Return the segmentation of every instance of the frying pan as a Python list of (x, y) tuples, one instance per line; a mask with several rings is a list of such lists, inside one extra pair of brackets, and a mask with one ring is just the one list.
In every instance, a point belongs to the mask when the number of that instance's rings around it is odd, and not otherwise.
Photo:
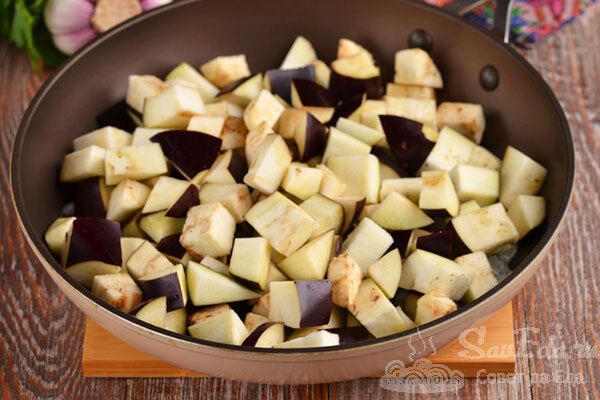
[[(65, 273), (43, 242), (43, 233), (69, 199), (69, 194), (57, 185), (57, 176), (63, 155), (70, 151), (73, 138), (94, 129), (97, 113), (124, 98), (128, 75), (145, 73), (163, 76), (182, 60), (198, 65), (218, 55), (246, 53), (252, 72), (262, 71), (279, 65), (294, 38), (303, 34), (313, 43), (321, 59), (331, 62), (335, 57), (337, 40), (343, 36), (356, 41), (371, 51), (381, 67), (384, 80), (391, 82), (394, 52), (408, 46), (408, 41), (428, 44), (433, 58), (443, 74), (445, 86), (438, 94), (438, 100), (464, 101), (483, 104), (487, 125), (483, 144), (500, 157), (509, 143), (550, 169), (541, 193), (547, 200), (547, 219), (523, 240), (510, 266), (513, 271), (499, 285), (476, 301), (445, 317), (420, 327), (420, 338), (439, 349), (457, 337), (461, 331), (484, 319), (507, 303), (536, 271), (537, 262), (557, 232), (571, 198), (575, 165), (572, 139), (564, 114), (550, 89), (536, 71), (515, 51), (487, 31), (448, 12), (418, 3), (389, 0), (349, 0), (307, 1), (256, 0), (200, 1), (184, 0), (142, 15), (115, 28), (88, 45), (73, 56), (46, 81), (31, 103), (23, 118), (14, 143), (11, 164), (12, 195), (24, 233), (43, 266), (63, 292), (85, 313), (114, 335), (137, 348), (173, 364), (210, 375), (245, 381), (294, 384), (337, 381), (381, 373), (392, 360), (406, 362), (415, 361), (407, 343), (415, 330), (369, 341), (332, 348), (302, 349), (255, 349), (208, 342), (176, 334), (149, 325), (106, 305)], [(434, 351), (429, 347), (419, 357)]]

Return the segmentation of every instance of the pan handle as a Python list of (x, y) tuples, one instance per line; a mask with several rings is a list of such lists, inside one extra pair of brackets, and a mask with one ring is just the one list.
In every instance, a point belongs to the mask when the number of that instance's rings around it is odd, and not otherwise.
[[(495, 0), (496, 6), (494, 13), (491, 31), (497, 35), (505, 43), (509, 43), (510, 25), (510, 18), (514, 0)], [(450, 12), (461, 16), (471, 11), (481, 5), (489, 2), (491, 0), (455, 0), (445, 4), (442, 8)]]

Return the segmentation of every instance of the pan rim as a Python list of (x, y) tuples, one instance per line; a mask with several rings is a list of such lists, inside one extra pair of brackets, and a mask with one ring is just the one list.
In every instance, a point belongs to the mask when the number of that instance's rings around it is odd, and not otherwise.
[(546, 251), (559, 231), (565, 217), (572, 198), (575, 174), (575, 154), (572, 134), (563, 110), (550, 87), (538, 72), (517, 51), (502, 42), (491, 33), (475, 23), (431, 5), (407, 0), (389, 0), (395, 2), (423, 9), (468, 27), (483, 35), (525, 67), (550, 99), (561, 122), (561, 127), (567, 160), (567, 176), (565, 184), (565, 191), (562, 197), (557, 215), (539, 241), (521, 262), (504, 280), (478, 299), (450, 314), (426, 324), (403, 332), (362, 342), (353, 343), (326, 348), (279, 349), (239, 346), (213, 342), (176, 333), (151, 325), (112, 307), (100, 300), (87, 289), (70, 277), (49, 252), (41, 239), (30, 235), (33, 230), (26, 211), (20, 186), (19, 162), (24, 139), (33, 115), (45, 96), (66, 71), (88, 53), (108, 39), (157, 14), (194, 3), (199, 3), (204, 0), (182, 0), (149, 11), (123, 23), (96, 38), (75, 53), (47, 78), (35, 95), (23, 115), (13, 142), (9, 164), (10, 194), (20, 227), (36, 256), (46, 269), (51, 268), (70, 286), (73, 291), (110, 314), (121, 326), (131, 330), (140, 328), (143, 333), (171, 341), (176, 340), (183, 345), (198, 345), (214, 349), (245, 353), (269, 355), (312, 355), (326, 353), (337, 353), (374, 347), (405, 339), (418, 332), (423, 333), (457, 321), (463, 315), (492, 302), (502, 292), (517, 284), (517, 277), (528, 268), (533, 268)]

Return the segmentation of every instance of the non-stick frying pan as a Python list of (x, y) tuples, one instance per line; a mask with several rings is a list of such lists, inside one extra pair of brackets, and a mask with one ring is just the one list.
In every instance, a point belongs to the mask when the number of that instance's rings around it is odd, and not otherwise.
[(218, 55), (246, 53), (252, 71), (263, 71), (278, 65), (295, 37), (302, 34), (312, 42), (323, 60), (330, 61), (335, 58), (337, 39), (346, 37), (361, 43), (374, 54), (386, 82), (392, 78), (394, 52), (408, 46), (409, 37), (431, 39), (431, 55), (443, 74), (445, 86), (438, 94), (438, 100), (464, 101), (482, 104), (488, 121), (483, 143), (500, 157), (509, 143), (548, 167), (549, 173), (541, 193), (548, 201), (547, 220), (523, 241), (511, 265), (512, 273), (494, 289), (476, 301), (452, 314), (420, 327), (421, 338), (439, 349), (457, 337), (461, 331), (488, 316), (508, 302), (535, 272), (537, 262), (559, 228), (570, 200), (574, 176), (574, 154), (572, 140), (564, 114), (551, 91), (536, 71), (517, 53), (488, 32), (456, 16), (429, 6), (406, 1), (372, 0), (283, 1), (279, 0), (187, 0), (149, 12), (106, 33), (73, 56), (47, 80), (32, 102), (24, 116), (14, 144), (11, 167), (12, 193), (24, 233), (45, 268), (62, 291), (84, 312), (113, 334), (136, 347), (173, 364), (211, 375), (257, 382), (286, 383), (310, 383), (341, 380), (371, 375), (383, 371), (390, 360), (411, 361), (408, 340), (415, 330), (366, 342), (327, 349), (284, 350), (244, 348), (203, 341), (154, 327), (109, 307), (68, 276), (55, 260), (43, 242), (44, 231), (59, 214), (69, 195), (57, 183), (57, 174), (63, 155), (70, 151), (72, 139), (95, 128), (96, 114), (124, 97), (128, 74), (150, 73), (162, 76), (182, 60), (196, 66)]

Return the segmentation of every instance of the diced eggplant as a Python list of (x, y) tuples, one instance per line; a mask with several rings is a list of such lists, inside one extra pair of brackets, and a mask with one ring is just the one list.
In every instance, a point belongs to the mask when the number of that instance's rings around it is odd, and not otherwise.
[(419, 201), (422, 183), (422, 178), (417, 177), (415, 178), (410, 178), (388, 179), (382, 180), (380, 194), (380, 198), (383, 202), (389, 194), (394, 192), (405, 196), (414, 203), (418, 205)]
[(336, 108), (333, 116), (329, 123), (331, 125), (337, 124), (340, 118), (346, 118), (346, 119), (354, 122), (361, 123), (362, 110), (366, 100), (366, 93), (360, 93), (349, 98), (343, 99), (339, 102)]
[(250, 225), (262, 236), (266, 238), (274, 249), (286, 256), (289, 256), (304, 244), (318, 228), (318, 224), (312, 219), (308, 213), (288, 199), (282, 193), (275, 192), (267, 198), (258, 202), (246, 213), (245, 218)]
[(133, 131), (132, 139), (130, 144), (131, 146), (144, 145), (151, 144), (150, 138), (159, 133), (165, 131), (165, 129), (155, 128), (146, 128), (138, 127)]
[(141, 180), (164, 174), (168, 172), (166, 161), (160, 145), (153, 143), (148, 145), (130, 146), (123, 147), (106, 151), (104, 166), (106, 182), (107, 185), (115, 185), (126, 179)]
[(297, 79), (315, 82), (315, 67), (312, 65), (305, 65), (307, 66), (291, 69), (274, 69), (266, 71), (265, 80), (265, 87), (273, 93), (279, 96), (289, 104), (291, 101), (291, 89), (292, 81)]
[(148, 237), (141, 229), (139, 226), (139, 222), (141, 217), (141, 212), (138, 212), (126, 222), (122, 223), (122, 236), (125, 237), (139, 238), (143, 239), (147, 239)]
[(426, 127), (427, 126), (437, 130), (436, 105), (435, 100), (425, 99), (385, 97), (387, 114), (406, 118), (423, 123)]
[[(261, 124), (257, 125), (254, 129), (250, 130), (246, 136), (244, 149), (247, 163), (250, 164), (254, 161), (256, 153), (259, 147), (262, 142), (267, 136), (274, 133), (272, 128), (268, 127), (267, 123), (263, 121)], [(285, 111), (282, 115), (282, 119), (285, 113)]]
[(273, 193), (279, 186), (292, 160), (292, 157), (287, 146), (281, 136), (277, 135), (268, 135), (262, 142), (257, 150), (255, 158), (248, 170), (248, 172), (244, 177), (244, 183), (251, 187), (268, 194)]
[(501, 160), (487, 149), (481, 146), (476, 146), (472, 151), (467, 162), (468, 165), (472, 165), (477, 167), (486, 168), (494, 170), (499, 171), (501, 167)]
[(225, 150), (243, 148), (245, 145), (246, 135), (248, 134), (248, 130), (242, 118), (238, 117), (229, 116), (225, 120), (220, 136), (222, 140), (221, 150)]
[(369, 216), (373, 221), (383, 228), (391, 230), (410, 230), (427, 226), (433, 223), (432, 219), (424, 213), (421, 209), (405, 196), (396, 192), (391, 192), (372, 212)]
[(137, 280), (138, 284), (144, 295), (144, 299), (151, 299), (163, 296), (167, 297), (167, 313), (186, 306), (188, 294), (187, 296), (186, 278), (183, 266), (179, 264), (164, 270), (148, 274), (142, 277)]
[(366, 52), (359, 52), (351, 56), (335, 60), (332, 64), (332, 71), (330, 79), (330, 90), (340, 99), (345, 99), (359, 94), (366, 93), (368, 99), (379, 99), (382, 95), (382, 87), (380, 69), (373, 64), (373, 58)]
[(416, 326), (415, 322), (406, 314), (402, 308), (398, 306), (396, 309), (398, 314), (407, 328), (407, 330), (410, 329), (415, 328)]
[(321, 60), (317, 59), (311, 61), (311, 65), (315, 67), (315, 81), (320, 85), (325, 88), (329, 88), (329, 83), (330, 79), (331, 71), (327, 64)]
[(245, 108), (253, 99), (257, 97), (262, 89), (263, 81), (263, 77), (262, 72), (251, 77), (243, 78), (226, 86), (218, 95), (219, 99), (224, 99)]
[(417, 305), (415, 319), (415, 323), (418, 325), (422, 325), (449, 314), (457, 310), (457, 306), (440, 288), (435, 288), (417, 300)]
[(199, 191), (198, 186), (193, 183), (190, 183), (185, 191), (181, 195), (167, 210), (165, 214), (166, 217), (181, 218), (185, 218), (188, 210), (192, 207), (197, 205), (200, 203), (199, 196)]
[(277, 322), (281, 322), (292, 328), (299, 328), (323, 325), (329, 322), (332, 305), (331, 296), (332, 298), (331, 284), (329, 280), (309, 280), (307, 281), (294, 281), (272, 282), (270, 286), (270, 299), (269, 319)]
[(252, 312), (263, 316), (268, 317), (270, 308), (270, 293), (265, 293), (267, 294), (262, 295), (253, 306), (252, 311)]
[(265, 323), (269, 323), (272, 322), (270, 319), (265, 316), (251, 312), (250, 312), (245, 315), (244, 323), (249, 332), (252, 332), (257, 328)]
[(175, 79), (182, 79), (194, 85), (200, 93), (204, 102), (212, 102), (219, 93), (219, 89), (210, 82), (197, 70), (187, 63), (183, 62), (176, 67), (167, 74), (165, 81), (169, 82)]
[(471, 200), (460, 204), (459, 215), (464, 215), (476, 210), (480, 209), (481, 207), (475, 200)]
[(200, 66), (200, 70), (202, 73), (211, 83), (220, 88), (224, 88), (229, 84), (243, 78), (251, 76), (245, 55), (241, 54), (240, 55), (224, 56), (217, 57), (207, 62)]
[(242, 155), (240, 155), (237, 151), (229, 150), (221, 154), (220, 154), (206, 175), (204, 176), (203, 183), (210, 183), (231, 184), (240, 183), (243, 181), (244, 177), (248, 171), (248, 167)]
[(107, 149), (128, 146), (132, 143), (132, 135), (127, 132), (112, 126), (106, 126), (106, 127), (98, 129), (78, 137), (74, 139), (73, 146), (75, 151), (81, 150), (92, 145)]
[(142, 292), (131, 277), (127, 274), (121, 273), (114, 273), (116, 274), (97, 275), (93, 278), (92, 289), (93, 294), (111, 306), (116, 308), (126, 313), (130, 312), (140, 304), (142, 299)]
[(306, 167), (298, 163), (291, 163), (281, 183), (281, 187), (287, 192), (304, 201), (318, 193), (323, 175), (322, 171), (316, 168)]
[(387, 113), (387, 106), (385, 100), (377, 100), (367, 99), (363, 104), (360, 111), (360, 122), (364, 125), (381, 132), (385, 132), (384, 131), (379, 119), (379, 116)]
[(140, 320), (152, 325), (156, 326), (160, 328), (164, 328), (166, 324), (167, 305), (166, 297), (160, 297), (141, 304), (141, 307), (137, 311), (135, 315)]
[(329, 263), (327, 271), (327, 278), (331, 281), (332, 289), (332, 299), (333, 303), (341, 307), (348, 308), (352, 305), (356, 296), (363, 277), (363, 273), (361, 269), (351, 256), (345, 253), (332, 259)]
[(218, 116), (201, 115), (197, 115), (190, 118), (189, 124), (187, 126), (186, 130), (198, 132), (210, 135), (216, 137), (220, 137), (224, 126), (226, 117)]
[(397, 290), (401, 275), (402, 263), (400, 254), (398, 249), (394, 249), (377, 261), (369, 266), (367, 270), (367, 276), (374, 281), (388, 298), (393, 298)]
[(342, 253), (348, 253), (361, 268), (365, 276), (367, 272), (367, 268), (381, 257), (393, 243), (393, 239), (391, 235), (369, 218), (364, 218), (348, 237), (344, 242), (342, 249)]
[(137, 280), (147, 275), (171, 269), (174, 265), (148, 241), (144, 241), (136, 250), (132, 252), (126, 262), (128, 272), (133, 278)]
[(379, 118), (391, 150), (403, 169), (414, 175), (427, 158), (435, 145), (435, 143), (426, 138), (423, 132), (423, 124), (419, 122), (410, 120), (406, 118), (394, 116), (380, 115)]
[(149, 214), (140, 219), (139, 225), (140, 229), (152, 239), (156, 243), (160, 242), (164, 237), (176, 234), (181, 233), (184, 225), (185, 219), (183, 218), (177, 218), (167, 217), (165, 210), (151, 214)]
[(291, 103), (293, 107), (298, 108), (306, 107), (329, 108), (335, 108), (337, 105), (337, 98), (329, 90), (324, 88), (312, 80), (304, 79), (294, 79), (291, 83)]
[(386, 97), (412, 98), (419, 99), (428, 99), (435, 100), (435, 92), (434, 88), (430, 87), (415, 85), (411, 85), (392, 83), (388, 83), (386, 86)]
[[(373, 146), (371, 150), (371, 154), (375, 155), (379, 159), (380, 163), (380, 179), (382, 182), (387, 179), (398, 179), (411, 176), (404, 168), (402, 168), (388, 147), (378, 146)], [(387, 144), (385, 137), (381, 140)]]
[(475, 200), (481, 206), (485, 206), (493, 203), (497, 201), (499, 193), (499, 175), (498, 171), (467, 165), (457, 165), (451, 170), (449, 174), (458, 197), (461, 202)]
[(312, 239), (299, 249), (277, 264), (284, 274), (294, 280), (319, 280), (325, 277), (333, 243), (334, 230), (330, 230)]
[(208, 256), (204, 256), (206, 257), (203, 257), (200, 264), (211, 269), (216, 272), (217, 272), (226, 276), (229, 276), (229, 266), (226, 264), (215, 258)]
[(49, 227), (46, 232), (44, 237), (47, 244), (50, 249), (55, 255), (60, 256), (66, 244), (67, 240), (67, 235), (70, 230), (72, 226), (73, 222), (77, 218), (73, 217), (65, 217), (63, 218), (57, 218)]
[(394, 83), (412, 85), (417, 85), (435, 88), (439, 89), (443, 87), (443, 81), (440, 73), (430, 56), (427, 52), (419, 48), (414, 48), (410, 49), (405, 49), (397, 52), (395, 56), (395, 70)]
[(126, 179), (118, 184), (111, 192), (106, 214), (106, 218), (110, 220), (121, 222), (125, 220), (137, 211), (142, 209), (148, 198), (150, 190), (147, 186), (134, 180)]
[(402, 320), (393, 304), (389, 301), (385, 295), (372, 279), (368, 278), (363, 280), (353, 303), (350, 308), (351, 312), (370, 333), (377, 338), (401, 332), (411, 328)]
[(300, 204), (300, 207), (308, 213), (319, 226), (318, 230), (314, 232), (311, 238), (315, 237), (330, 230), (333, 230), (335, 234), (340, 233), (344, 219), (344, 208), (338, 203), (320, 194), (316, 194)]
[(270, 261), (269, 264), (266, 285), (266, 290), (268, 291), (270, 287), (270, 283), (273, 282), (286, 281), (291, 280), (272, 262), (274, 261)]
[(320, 330), (303, 337), (287, 341), (280, 344), (273, 346), (276, 348), (306, 348), (321, 347), (336, 346), (340, 344), (340, 338), (337, 334), (331, 333), (325, 330)]
[(319, 190), (319, 193), (323, 195), (332, 199), (336, 198), (346, 191), (347, 184), (340, 179), (328, 168), (324, 164), (319, 164), (315, 167), (323, 172), (323, 176)]
[(284, 333), (284, 325), (280, 323), (270, 322), (266, 322), (259, 326), (249, 334), (242, 344), (242, 346), (249, 346), (266, 348), (270, 348), (283, 343), (285, 338)]
[(205, 204), (218, 202), (226, 208), (238, 223), (244, 222), (244, 216), (252, 205), (252, 200), (247, 186), (243, 184), (220, 184), (208, 183), (203, 185), (200, 191), (199, 197), (202, 204)]
[(316, 156), (321, 155), (325, 146), (327, 132), (327, 128), (309, 112), (303, 113), (295, 128), (294, 140), (298, 147), (301, 161), (305, 162)]
[(346, 234), (350, 228), (359, 218), (362, 213), (366, 203), (366, 199), (357, 197), (346, 197), (344, 198), (337, 198), (334, 200), (343, 206), (344, 212), (344, 223), (340, 233)]
[(311, 43), (305, 38), (301, 36), (298, 36), (293, 43), (285, 57), (280, 67), (282, 69), (291, 69), (303, 67), (307, 65), (317, 57), (316, 53)]
[(157, 95), (165, 91), (170, 86), (155, 76), (151, 75), (130, 75), (128, 78), (128, 86), (125, 101), (130, 107), (139, 113), (143, 113), (143, 107), (146, 99)]
[(337, 176), (347, 184), (346, 190), (342, 195), (349, 196), (365, 197), (368, 204), (373, 204), (378, 202), (379, 198), (380, 176), (379, 178), (379, 162), (377, 158), (370, 154), (364, 154), (362, 155), (353, 155), (332, 157), (327, 160), (327, 167)]
[(438, 287), (452, 299), (457, 300), (461, 299), (468, 288), (469, 284), (469, 276), (465, 270), (459, 265), (451, 260), (423, 250), (417, 249), (404, 261), (400, 282), (400, 287), (409, 290), (415, 290), (422, 293), (428, 293), (435, 288)]
[(451, 229), (446, 231), (438, 232), (430, 233), (430, 234), (418, 237), (416, 241), (416, 249), (419, 249), (436, 254), (449, 259), (452, 255), (452, 233)]
[(105, 179), (102, 177), (93, 177), (77, 182), (75, 186), (74, 201), (74, 215), (77, 217), (106, 218), (110, 192), (105, 183)]
[(219, 203), (210, 203), (193, 207), (188, 210), (180, 240), (181, 244), (185, 248), (195, 257), (199, 259), (204, 256), (219, 257), (228, 255), (231, 251), (236, 225), (235, 220), (226, 208)]
[(200, 172), (211, 167), (217, 158), (222, 143), (221, 139), (200, 132), (182, 131), (175, 130), (162, 132), (152, 137), (151, 141), (159, 144), (164, 154), (179, 171), (187, 178), (191, 180)]
[(165, 319), (165, 329), (183, 335), (186, 333), (187, 327), (187, 312), (185, 308), (182, 308), (168, 312), (167, 313)]
[(105, 173), (105, 158), (107, 151), (103, 148), (96, 146), (89, 146), (89, 147), (70, 153), (65, 156), (62, 164), (59, 178), (60, 182), (77, 182), (89, 178), (103, 176)]
[(163, 238), (157, 243), (156, 248), (158, 251), (166, 255), (172, 262), (174, 259), (176, 263), (180, 263), (185, 265), (189, 259), (189, 255), (180, 243), (179, 239), (181, 234), (174, 234)]
[(257, 290), (266, 290), (270, 259), (271, 253), (271, 249), (266, 239), (259, 237), (254, 238), (235, 238), (230, 261), (229, 272), (232, 276), (247, 286)]
[(152, 128), (185, 129), (189, 123), (191, 117), (197, 115), (205, 113), (204, 103), (198, 89), (178, 85), (169, 87), (161, 93), (146, 99), (145, 98), (143, 112), (144, 127)]
[(231, 309), (225, 310), (221, 312), (215, 312), (211, 309), (207, 309), (205, 313), (209, 314), (205, 318), (191, 326), (187, 328), (192, 337), (209, 341), (234, 345), (241, 345), (249, 333), (239, 316)]
[(261, 295), (247, 288), (230, 277), (215, 271), (210, 268), (192, 261), (189, 261), (187, 269), (187, 284), (190, 301), (196, 306), (219, 304), (229, 302), (233, 302), (258, 298)]
[(316, 331), (323, 330), (328, 330), (345, 327), (346, 325), (347, 314), (348, 314), (346, 310), (342, 308), (335, 305), (332, 305), (330, 318), (327, 324), (296, 329), (287, 337), (287, 341), (306, 336)]
[(439, 170), (451, 171), (456, 165), (462, 164), (466, 164), (472, 152), (477, 147), (474, 143), (459, 133), (448, 127), (445, 127), (440, 131), (438, 139), (422, 166), (422, 171)]
[[(355, 316), (350, 313), (347, 313), (346, 327), (348, 328), (352, 328), (359, 327), (363, 329), (365, 329), (360, 322), (360, 321), (357, 320)], [(370, 333), (369, 336), (371, 336)]]
[(124, 99), (110, 106), (98, 114), (96, 118), (96, 124), (98, 128), (101, 128), (109, 125), (128, 132), (135, 130), (138, 125), (141, 125), (141, 118), (138, 117), (138, 111), (135, 110), (128, 105)]
[(278, 132), (282, 138), (287, 139), (295, 139), (297, 128), (301, 121), (302, 121), (308, 117), (305, 116), (309, 113), (305, 110), (294, 108), (288, 108), (283, 111), (279, 120), (278, 127)]
[(364, 53), (363, 55), (370, 60), (371, 65), (374, 63), (374, 59), (371, 53), (362, 46), (351, 40), (346, 38), (342, 38), (338, 40), (337, 55), (337, 59), (348, 58), (356, 55), (359, 53)]
[(492, 253), (506, 244), (516, 243), (519, 238), (519, 232), (509, 217), (501, 203), (497, 203), (463, 215), (459, 216), (452, 219), (452, 226), (456, 234), (456, 238), (460, 240), (471, 252), (483, 251), (487, 253)]
[(340, 130), (354, 137), (371, 146), (375, 145), (377, 143), (385, 137), (383, 133), (361, 124), (355, 121), (350, 120), (342, 117), (337, 122), (336, 127)]
[(428, 214), (434, 216), (440, 216), (444, 217), (451, 216), (453, 217), (458, 215), (460, 203), (451, 179), (446, 171), (426, 171), (422, 173), (422, 185), (419, 200), (419, 207)]
[(487, 257), (483, 251), (462, 255), (454, 260), (473, 275), (473, 279), (472, 279), (468, 289), (462, 299), (465, 303), (470, 303), (490, 290), (498, 284), (498, 280), (495, 276)]
[(543, 197), (527, 195), (519, 195), (508, 210), (508, 215), (519, 232), (519, 240), (533, 229), (542, 223), (546, 216), (546, 201)]
[(285, 108), (268, 90), (263, 89), (258, 96), (258, 97), (251, 101), (244, 111), (243, 116), (244, 121), (248, 129), (253, 129), (261, 123), (266, 122), (268, 127), (273, 128), (279, 119)]
[(368, 154), (372, 151), (370, 146), (358, 139), (336, 128), (331, 127), (323, 155), (323, 161), (327, 160), (331, 157), (363, 154)]
[(482, 106), (478, 104), (451, 102), (442, 102), (437, 109), (437, 121), (440, 126), (447, 126), (460, 133), (474, 142), (479, 144), (481, 142), (485, 128), (485, 118)]
[(508, 146), (503, 158), (500, 173), (500, 201), (506, 208), (510, 208), (519, 195), (536, 195), (540, 189), (543, 183), (547, 173), (547, 169), (537, 162), (518, 150), (511, 146)]
[(149, 194), (145, 204), (142, 210), (142, 214), (165, 210), (172, 206), (181, 196), (186, 191), (189, 186), (189, 181), (177, 179), (170, 177), (162, 176), (159, 177)]
[(407, 257), (417, 249), (417, 244), (418, 238), (432, 234), (430, 231), (423, 229), (415, 229), (411, 231), (401, 231), (404, 232), (410, 232), (410, 234), (407, 241), (402, 254)]

